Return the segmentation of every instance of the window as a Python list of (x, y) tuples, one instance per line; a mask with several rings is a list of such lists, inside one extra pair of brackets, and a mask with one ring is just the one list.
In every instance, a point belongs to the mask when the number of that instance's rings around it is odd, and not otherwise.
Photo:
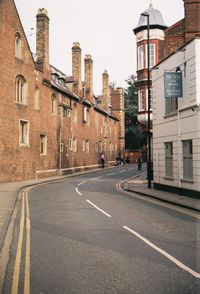
[(96, 142), (96, 152), (99, 152), (99, 144), (100, 143)]
[(86, 149), (86, 153), (89, 153), (89, 140), (86, 140), (86, 146), (85, 144)]
[(166, 115), (171, 113), (175, 113), (177, 111), (178, 107), (178, 98), (165, 98), (165, 113)]
[(173, 144), (172, 142), (168, 142), (166, 143), (165, 144), (165, 175), (171, 177), (173, 176)]
[(40, 154), (42, 155), (46, 155), (47, 153), (47, 135), (45, 134), (41, 134), (40, 137)]
[(77, 106), (75, 102), (73, 105), (73, 122), (76, 123), (77, 123), (77, 119), (78, 121), (77, 116)]
[(114, 144), (110, 143), (110, 153), (112, 153), (113, 149), (113, 145)]
[(63, 152), (64, 151), (64, 147), (63, 143), (60, 143), (60, 152)]
[(75, 139), (77, 138), (73, 139), (73, 152), (77, 152), (77, 139)]
[(86, 122), (87, 120), (87, 108), (88, 107), (84, 106), (83, 111), (83, 122)]
[(86, 141), (87, 140), (83, 139), (83, 151), (87, 150), (86, 149)]
[(117, 153), (117, 147), (118, 147), (116, 142), (115, 145), (115, 153)]
[(87, 125), (90, 126), (90, 113), (88, 109), (87, 110)]
[(144, 46), (142, 45), (138, 47), (138, 70), (140, 70), (144, 68)]
[[(149, 66), (150, 68), (154, 66), (156, 63), (156, 44), (152, 43), (151, 43), (149, 47)], [(145, 48), (146, 52), (146, 69), (148, 66), (148, 54), (147, 50), (148, 52), (147, 45), (148, 47), (147, 43)]]
[(65, 107), (63, 107), (63, 116), (66, 117), (67, 117), (67, 108)]
[(51, 114), (53, 115), (57, 115), (57, 101), (55, 95), (53, 94), (51, 98)]
[(28, 121), (20, 120), (19, 125), (19, 142), (20, 146), (29, 146), (29, 125)]
[(71, 139), (69, 139), (69, 150), (72, 150), (73, 148), (73, 140)]
[(34, 109), (36, 110), (40, 110), (40, 101), (39, 90), (36, 86), (35, 92), (34, 103)]
[(139, 96), (138, 99), (138, 110), (140, 111), (144, 111), (145, 109), (145, 90), (143, 89), (144, 90), (139, 90), (138, 95)]
[(27, 100), (26, 102), (26, 83), (25, 79), (21, 76), (17, 76), (15, 80), (15, 101), (20, 104), (26, 104)]
[(18, 59), (23, 59), (23, 42), (20, 34), (17, 32), (15, 35), (14, 45), (15, 51), (15, 57), (20, 58)]
[(183, 142), (182, 140), (183, 156), (183, 178), (186, 179), (193, 179), (193, 151), (192, 140), (184, 140)]
[[(150, 89), (150, 110), (152, 110), (152, 89)], [(146, 98), (147, 96), (146, 101), (146, 108), (148, 112), (148, 89), (146, 89)]]

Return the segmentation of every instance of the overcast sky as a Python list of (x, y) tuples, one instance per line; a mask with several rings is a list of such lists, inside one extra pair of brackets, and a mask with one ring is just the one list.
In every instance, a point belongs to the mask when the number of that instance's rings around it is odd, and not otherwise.
[[(84, 58), (85, 54), (91, 54), (94, 62), (94, 94), (101, 94), (102, 84), (102, 74), (104, 69), (108, 70), (110, 82), (116, 82), (117, 86), (127, 87), (125, 80), (131, 75), (136, 73), (136, 42), (133, 30), (137, 25), (141, 13), (149, 7), (150, 0), (141, 0), (137, 1), (131, 0), (78, 0), (74, 1), (60, 0), (36, 0), (32, 1), (24, 0), (15, 0), (16, 5), (32, 52), (36, 53), (35, 44), (36, 35), (35, 37), (36, 15), (39, 8), (46, 8), (50, 19), (50, 63), (68, 75), (72, 75), (72, 65), (71, 48), (74, 42), (79, 42), (82, 50), (82, 61)], [(184, 11), (183, 0), (151, 0), (152, 3), (155, 8), (161, 11), (165, 24), (169, 26), (178, 21), (184, 17)], [(84, 71), (82, 66), (82, 80)]]

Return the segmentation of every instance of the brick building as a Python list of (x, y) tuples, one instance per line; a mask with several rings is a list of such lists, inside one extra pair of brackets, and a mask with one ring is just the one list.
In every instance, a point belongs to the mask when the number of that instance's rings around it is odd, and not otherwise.
[[(184, 13), (185, 17), (181, 20), (169, 27), (166, 26), (160, 11), (154, 8), (151, 3), (146, 11), (149, 15), (150, 35), (150, 60), (149, 64), (151, 68), (161, 61), (166, 58), (176, 50), (181, 47), (193, 38), (200, 36), (200, 0), (183, 0), (184, 4)], [(137, 80), (136, 84), (138, 93), (138, 120), (142, 125), (147, 125), (148, 102), (147, 101), (148, 97), (147, 90), (148, 85), (147, 74), (147, 17), (141, 14), (139, 20), (138, 25), (133, 30), (136, 36), (137, 50)], [(150, 103), (150, 115), (151, 123), (153, 118), (152, 113), (152, 103)], [(150, 71), (150, 86), (152, 86), (151, 75)]]
[(0, 94), (0, 182), (22, 180), (31, 178), (62, 174), (80, 170), (98, 167), (101, 152), (105, 154), (106, 164), (111, 164), (115, 161), (116, 155), (124, 155), (124, 94), (121, 88), (113, 90), (109, 89), (109, 77), (106, 70), (102, 75), (102, 97), (95, 97), (93, 90), (93, 61), (91, 55), (87, 54), (84, 59), (84, 81), (81, 80), (81, 48), (78, 42), (74, 43), (72, 49), (72, 76), (68, 76), (50, 64), (49, 59), (49, 18), (46, 9), (39, 9), (36, 18), (37, 31), (36, 36), (36, 54), (32, 54), (23, 29), (15, 4), (13, 0), (0, 0), (0, 65), (1, 71)]

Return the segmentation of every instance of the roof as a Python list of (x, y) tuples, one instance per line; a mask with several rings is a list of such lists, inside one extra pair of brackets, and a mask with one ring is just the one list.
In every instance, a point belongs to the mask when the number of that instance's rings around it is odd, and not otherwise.
[(166, 29), (167, 27), (164, 22), (161, 12), (159, 10), (155, 9), (154, 8), (152, 4), (150, 4), (148, 9), (141, 14), (139, 20), (137, 27), (133, 30), (135, 34), (139, 32), (140, 31), (147, 29), (147, 18), (145, 15), (141, 15), (144, 13), (149, 15), (149, 24), (151, 29), (154, 28)]
[[(72, 78), (67, 76), (59, 70), (55, 68), (55, 67), (51, 65), (51, 85), (58, 90), (59, 90), (72, 98), (76, 98), (74, 99), (79, 100), (81, 99), (66, 86), (66, 83), (70, 81), (73, 81)], [(52, 76), (54, 76), (55, 74), (58, 78), (57, 79), (53, 79)], [(65, 83), (61, 83), (60, 80), (63, 80), (64, 82)]]

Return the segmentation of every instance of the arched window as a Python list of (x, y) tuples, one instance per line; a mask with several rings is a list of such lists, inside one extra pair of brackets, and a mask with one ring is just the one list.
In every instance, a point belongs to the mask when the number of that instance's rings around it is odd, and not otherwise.
[(75, 102), (73, 105), (73, 119), (74, 123), (77, 123), (77, 106)]
[(40, 110), (40, 102), (39, 89), (37, 86), (35, 89), (34, 105), (34, 107), (35, 110)]
[(17, 32), (15, 35), (14, 45), (15, 49), (15, 57), (20, 58), (18, 59), (23, 59), (23, 41), (20, 34)]
[(27, 103), (26, 94), (27, 90), (26, 92), (26, 82), (23, 76), (20, 75), (16, 77), (15, 82), (15, 100), (16, 102), (21, 104), (25, 104)]
[(56, 115), (57, 113), (57, 101), (55, 95), (53, 94), (51, 98), (51, 113), (52, 115)]

